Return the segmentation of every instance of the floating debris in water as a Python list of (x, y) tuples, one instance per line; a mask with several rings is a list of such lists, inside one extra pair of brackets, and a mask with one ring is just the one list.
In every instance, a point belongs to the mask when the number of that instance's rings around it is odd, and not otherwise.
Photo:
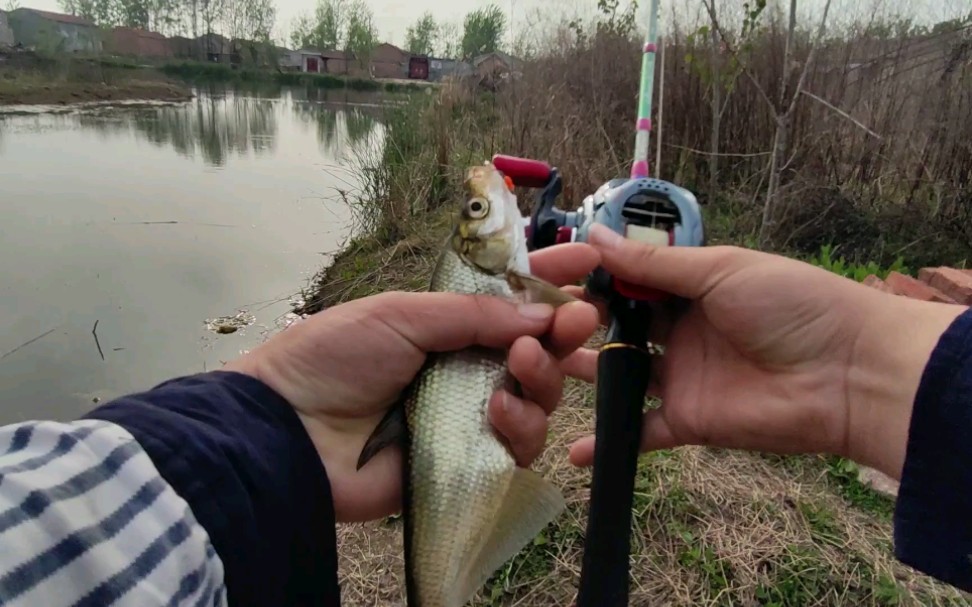
[(281, 317), (280, 318), (277, 323), (282, 330), (286, 330), (296, 323), (306, 318), (306, 316), (292, 312), (288, 312)]
[(244, 309), (233, 316), (218, 317), (214, 319), (208, 319), (206, 322), (207, 329), (218, 334), (231, 334), (252, 324), (255, 322), (255, 317), (247, 313)]

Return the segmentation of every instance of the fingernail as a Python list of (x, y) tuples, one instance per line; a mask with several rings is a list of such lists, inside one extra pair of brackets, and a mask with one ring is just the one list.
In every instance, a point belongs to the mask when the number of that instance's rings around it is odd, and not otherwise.
[(611, 249), (616, 248), (623, 240), (621, 236), (614, 231), (600, 224), (595, 224), (590, 227), (589, 236), (589, 243), (599, 245), (604, 248)]
[(526, 318), (537, 320), (546, 320), (553, 316), (554, 310), (552, 306), (548, 304), (538, 303), (532, 303), (528, 304), (520, 304), (518, 307), (519, 314)]

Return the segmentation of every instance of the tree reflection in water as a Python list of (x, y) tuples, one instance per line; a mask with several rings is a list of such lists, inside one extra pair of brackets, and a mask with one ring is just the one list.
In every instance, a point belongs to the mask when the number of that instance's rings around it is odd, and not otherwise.
[[(282, 125), (296, 121), (301, 129), (314, 125), (321, 153), (337, 158), (361, 145), (368, 145), (379, 121), (380, 111), (373, 96), (366, 101), (358, 101), (353, 93), (282, 87), (275, 85), (248, 83), (228, 89), (215, 85), (197, 88), (195, 98), (187, 103), (131, 108), (104, 108), (73, 115), (79, 124), (107, 136), (131, 133), (158, 146), (169, 146), (185, 157), (201, 156), (208, 165), (221, 167), (233, 156), (273, 154), (281, 144), (280, 133)], [(369, 106), (348, 105), (369, 102)]]

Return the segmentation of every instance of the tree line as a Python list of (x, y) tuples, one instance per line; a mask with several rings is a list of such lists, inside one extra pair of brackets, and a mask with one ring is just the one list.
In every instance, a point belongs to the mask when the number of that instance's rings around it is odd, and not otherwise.
[[(194, 38), (206, 33), (219, 33), (228, 37), (271, 42), (277, 14), (274, 0), (59, 0), (60, 7), (67, 13), (85, 18), (102, 27), (120, 26), (147, 29), (169, 36), (182, 35)], [(405, 49), (412, 53), (467, 60), (479, 55), (503, 49), (507, 16), (498, 6), (491, 4), (467, 14), (461, 23), (437, 21), (431, 12), (423, 13), (406, 31)], [(301, 12), (292, 24), (288, 42), (295, 48), (343, 49), (366, 61), (379, 39), (373, 12), (366, 0), (317, 0), (313, 10)]]
[[(426, 12), (407, 28), (405, 50), (412, 53), (467, 60), (481, 54), (502, 50), (504, 32), (507, 22), (506, 16), (500, 8), (492, 4), (467, 14), (461, 25), (453, 22), (438, 22), (430, 12)], [(312, 12), (304, 11), (296, 19), (291, 30), (289, 42), (296, 48), (343, 49), (360, 56), (367, 56), (378, 41), (378, 37), (371, 8), (364, 0), (318, 0)]]
[(220, 33), (232, 38), (239, 38), (265, 42), (271, 41), (276, 17), (276, 9), (273, 0), (59, 0), (60, 7), (67, 13), (85, 18), (102, 27), (113, 27), (118, 26), (140, 28), (161, 33), (168, 36), (177, 35), (196, 37), (205, 33)]

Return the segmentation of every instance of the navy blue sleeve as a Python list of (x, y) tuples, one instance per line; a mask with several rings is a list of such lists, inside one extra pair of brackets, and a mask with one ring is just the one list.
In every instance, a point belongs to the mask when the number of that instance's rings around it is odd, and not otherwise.
[(335, 522), (329, 483), (321, 459), (292, 407), (265, 384), (246, 375), (217, 371), (171, 380), (145, 392), (120, 398), (93, 410), (84, 417), (112, 422), (127, 429), (147, 452), (163, 477), (190, 506), (199, 523), (205, 528), (224, 566), (228, 602), (234, 606), (280, 606), (339, 605)]
[(900, 561), (918, 570), (965, 591), (972, 591), (972, 311), (967, 311), (956, 319), (941, 337), (923, 373), (914, 404), (905, 461), (894, 516), (895, 555)]

